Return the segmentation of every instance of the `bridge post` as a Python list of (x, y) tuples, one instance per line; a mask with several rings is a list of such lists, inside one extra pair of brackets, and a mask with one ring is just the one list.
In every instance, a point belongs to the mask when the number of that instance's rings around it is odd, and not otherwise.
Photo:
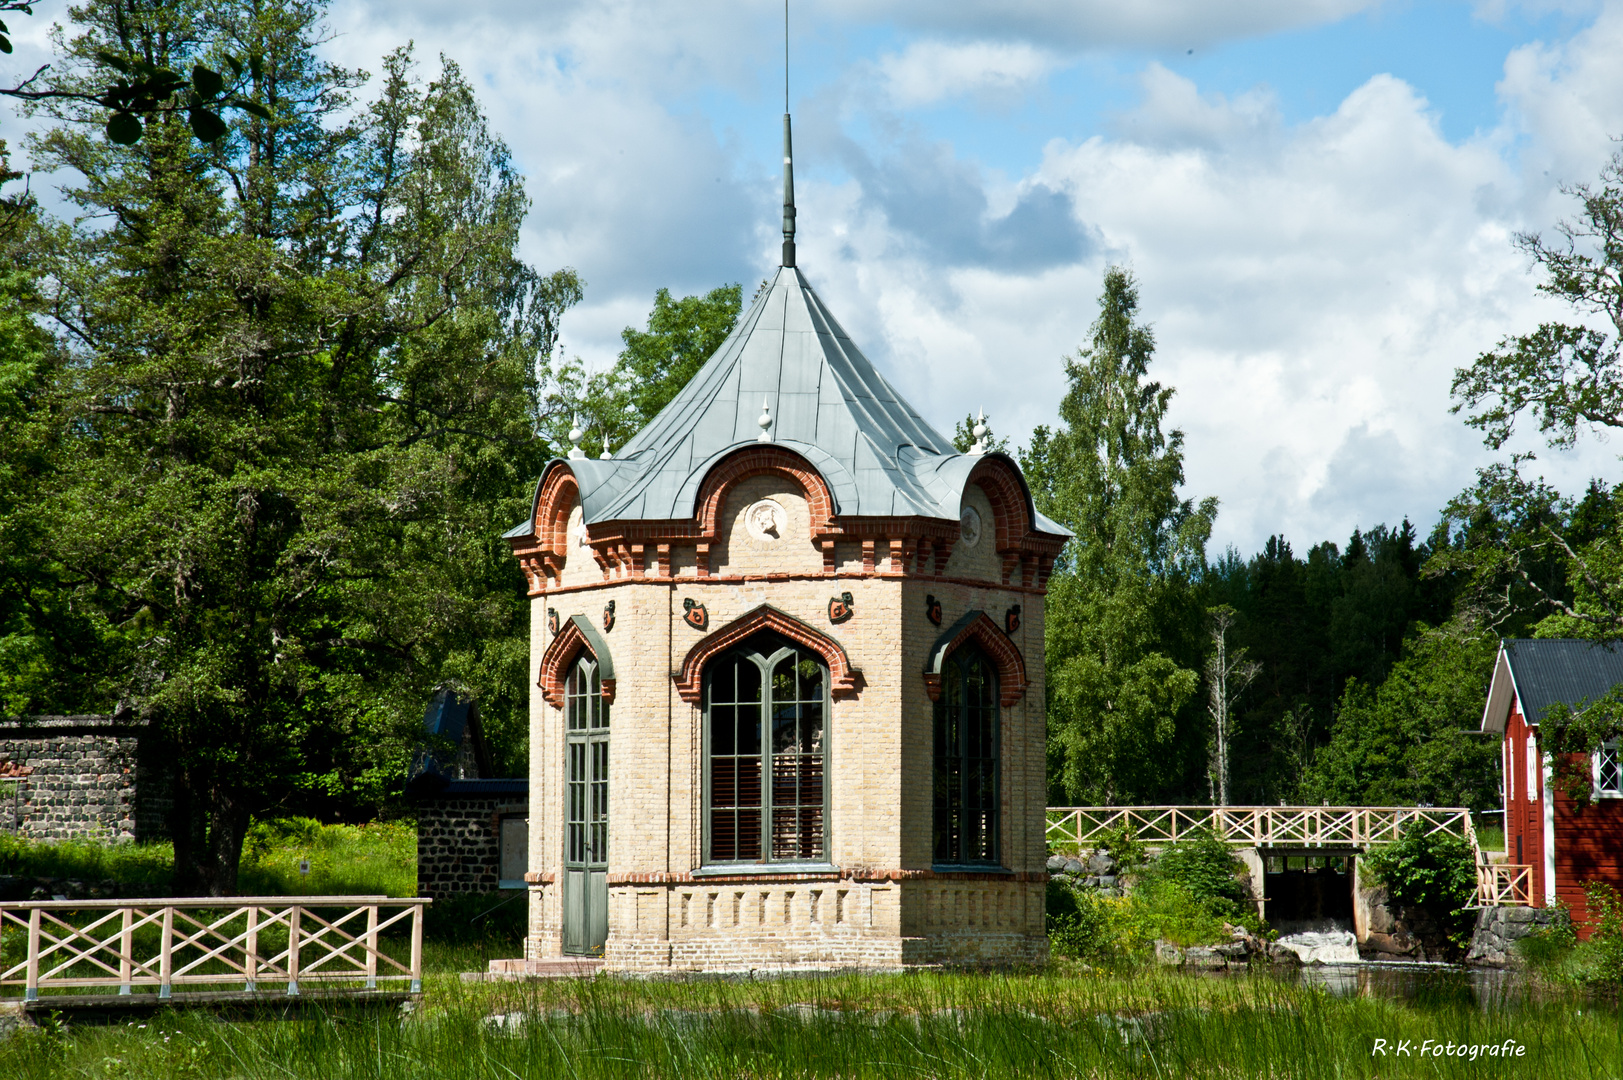
[(159, 998), (166, 1000), (172, 997), (174, 906), (165, 904), (161, 920)]
[(296, 904), (289, 907), (289, 948), (288, 952), (289, 980), (286, 992), (288, 996), (298, 996), (300, 992), (298, 984), (300, 953), (301, 908)]
[(257, 988), (257, 978), (259, 962), (258, 947), (259, 921), (259, 909), (257, 905), (251, 905), (247, 907), (244, 952), (245, 992), (255, 992)]
[(118, 992), (120, 996), (130, 996), (133, 991), (133, 949), (132, 934), (134, 911), (133, 906), (125, 906), (122, 912), (121, 928), (119, 940), (120, 962), (120, 986)]
[(30, 909), (27, 948), (27, 959), (25, 993), (25, 1000), (33, 1001), (38, 999), (39, 979), (39, 963), (41, 920), (41, 910), (37, 907)]
[(410, 989), (412, 993), (420, 993), (422, 988), (422, 953), (424, 910), (422, 901), (418, 900), (413, 906), (412, 930), (410, 960)]
[(378, 912), (378, 905), (374, 903), (368, 906), (368, 919), (365, 943), (366, 955), (365, 964), (366, 988), (374, 991), (377, 987)]

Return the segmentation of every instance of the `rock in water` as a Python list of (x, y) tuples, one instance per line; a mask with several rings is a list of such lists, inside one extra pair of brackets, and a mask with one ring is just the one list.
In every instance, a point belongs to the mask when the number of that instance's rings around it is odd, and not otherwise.
[(1295, 953), (1304, 964), (1314, 963), (1323, 964), (1357, 963), (1360, 959), (1354, 934), (1347, 931), (1310, 931), (1288, 935), (1280, 938), (1276, 944)]

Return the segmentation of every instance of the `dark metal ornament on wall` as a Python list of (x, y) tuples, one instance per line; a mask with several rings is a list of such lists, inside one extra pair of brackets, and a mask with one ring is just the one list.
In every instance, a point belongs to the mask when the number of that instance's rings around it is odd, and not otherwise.
[(1007, 609), (1005, 613), (1005, 632), (1012, 637), (1019, 629), (1021, 624), (1021, 606), (1017, 604)]
[(939, 600), (932, 595), (927, 595), (926, 600), (926, 614), (930, 621), (935, 625), (940, 626), (943, 619), (942, 606)]
[(831, 623), (839, 624), (849, 620), (854, 615), (853, 600), (853, 593), (844, 591), (839, 597), (829, 599), (828, 614)]
[(558, 611), (554, 608), (549, 607), (547, 610), (547, 624), (549, 635), (556, 636), (560, 627), (560, 617)]
[(616, 602), (612, 600), (608, 602), (603, 612), (603, 626), (605, 632), (612, 631), (615, 621), (615, 614)]
[(685, 597), (683, 601), (684, 613), (683, 619), (689, 626), (702, 631), (708, 628), (708, 615), (705, 605), (697, 603), (690, 597)]

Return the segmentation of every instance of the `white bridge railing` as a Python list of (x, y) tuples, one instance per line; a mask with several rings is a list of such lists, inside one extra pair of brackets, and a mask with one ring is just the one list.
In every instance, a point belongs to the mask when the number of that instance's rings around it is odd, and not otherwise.
[[(116, 989), (121, 996), (154, 987), (160, 999), (171, 998), (176, 987), (217, 987), (237, 983), (247, 993), (258, 992), (262, 983), (284, 986), (286, 995), (299, 996), (302, 985), (318, 983), (330, 988), (376, 990), (380, 981), (405, 982), (414, 994), (421, 989), (424, 898), (397, 899), (380, 896), (298, 896), (0, 903), (0, 988), (23, 987), (25, 1001), (38, 1000), (43, 989)], [(410, 933), (409, 959), (397, 960), (379, 947), (382, 934), (408, 920)]]
[(1464, 808), (1287, 806), (1121, 806), (1113, 807), (1048, 807), (1046, 834), (1048, 843), (1090, 847), (1109, 834), (1129, 826), (1139, 842), (1153, 845), (1173, 843), (1199, 831), (1208, 831), (1220, 839), (1235, 846), (1318, 847), (1359, 847), (1396, 840), (1411, 822), (1419, 821), (1428, 832), (1448, 832), (1463, 837), (1475, 852), (1477, 843), (1469, 811)]

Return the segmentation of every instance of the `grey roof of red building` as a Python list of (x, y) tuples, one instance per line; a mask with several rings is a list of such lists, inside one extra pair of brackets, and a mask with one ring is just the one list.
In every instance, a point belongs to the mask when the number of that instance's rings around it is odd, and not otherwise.
[(1551, 706), (1559, 702), (1575, 708), (1594, 702), (1623, 683), (1623, 642), (1600, 644), (1574, 639), (1503, 639), (1482, 723), (1484, 731), (1503, 731), (1512, 692), (1529, 724), (1539, 725)]

